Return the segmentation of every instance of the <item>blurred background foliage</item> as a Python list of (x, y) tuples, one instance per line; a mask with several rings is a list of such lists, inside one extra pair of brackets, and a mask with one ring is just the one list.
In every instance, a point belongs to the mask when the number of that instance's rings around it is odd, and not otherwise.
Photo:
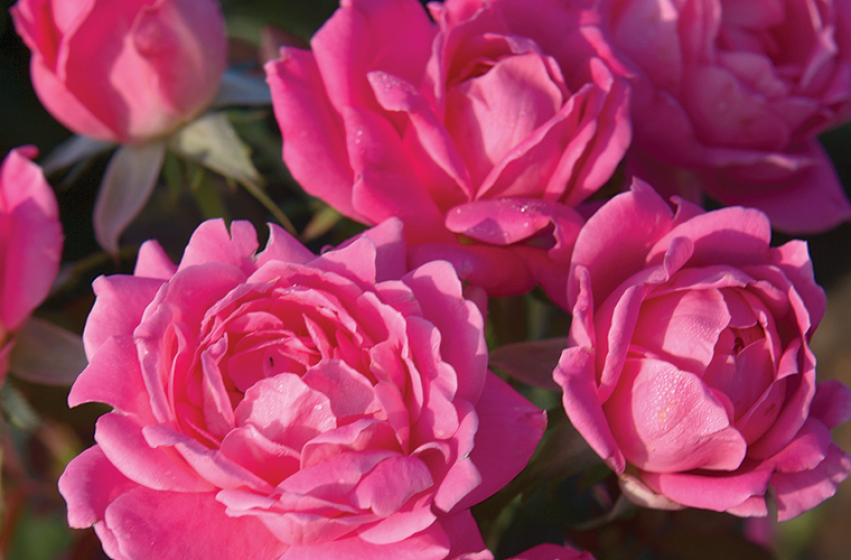
[[(630, 509), (615, 520), (607, 519), (618, 493), (616, 481), (605, 468), (578, 469), (575, 473), (545, 485), (529, 485), (524, 497), (507, 502), (499, 496), (474, 510), (497, 557), (506, 557), (544, 541), (561, 542), (566, 534), (577, 547), (591, 550), (599, 560), (706, 559), (847, 560), (851, 548), (851, 482), (843, 484), (835, 498), (792, 521), (781, 524), (763, 520), (750, 521), (723, 514), (693, 510), (670, 512)], [(68, 460), (93, 443), (94, 422), (107, 408), (93, 403), (69, 411), (66, 402), (68, 388), (35, 385), (10, 377), (0, 392), (0, 457), (3, 463), (0, 508), (0, 557), (11, 560), (85, 560), (106, 558), (92, 530), (78, 531), (67, 528), (64, 503), (56, 489), (56, 481)], [(173, 259), (178, 260), (191, 232), (205, 218), (249, 219), (263, 232), (263, 223), (275, 220), (268, 210), (246, 191), (194, 165), (171, 156), (152, 200), (122, 238), (122, 251), (117, 259), (104, 254), (95, 242), (91, 222), (95, 194), (109, 153), (67, 174), (49, 177), (57, 193), (65, 236), (63, 266), (53, 294), (37, 314), (80, 334), (94, 299), (90, 284), (99, 274), (131, 273), (139, 243), (156, 237)], [(230, 110), (228, 115), (243, 140), (252, 148), (252, 160), (265, 179), (266, 193), (286, 214), (309, 247), (316, 251), (329, 244), (336, 244), (362, 229), (298, 189), (281, 161), (281, 141), (271, 108)], [(335, 0), (222, 0), (231, 40), (231, 66), (262, 76), (263, 59), (273, 56), (275, 43), (306, 46), (311, 35), (338, 6)], [(31, 87), (28, 68), (29, 52), (17, 36), (7, 12), (12, 0), (0, 0), (0, 156), (22, 144), (34, 144), (43, 156), (71, 135), (42, 108)], [(819, 360), (819, 378), (839, 378), (851, 385), (851, 225), (846, 224), (827, 233), (808, 238), (817, 279), (828, 291), (828, 312), (812, 343)], [(539, 293), (495, 300), (490, 303), (489, 343), (493, 345), (565, 335), (570, 322), (565, 312), (553, 308)], [(851, 183), (851, 125), (827, 133), (823, 139), (849, 192)], [(538, 405), (549, 409), (552, 423), (564, 422), (557, 394), (520, 387)], [(851, 449), (851, 425), (835, 429), (834, 438), (845, 450)], [(776, 234), (777, 245), (788, 239)]]

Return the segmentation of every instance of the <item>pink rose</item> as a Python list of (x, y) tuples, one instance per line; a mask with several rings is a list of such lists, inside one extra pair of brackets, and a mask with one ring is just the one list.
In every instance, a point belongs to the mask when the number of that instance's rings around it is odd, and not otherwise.
[(117, 560), (162, 559), (248, 560), (445, 558), (450, 548), (444, 524), (461, 527), (471, 541), (481, 537), (468, 508), (498, 490), (523, 468), (543, 433), (546, 416), (488, 370), (482, 317), (476, 304), (463, 298), (461, 283), (448, 262), (433, 262), (407, 273), (401, 223), (392, 219), (318, 258), (275, 225), (265, 250), (259, 253), (255, 230), (246, 222), (233, 222), (230, 235), (221, 219), (203, 223), (193, 235), (178, 266), (173, 265), (154, 241), (143, 245), (134, 275), (101, 277), (95, 283), (97, 298), (83, 336), (90, 363), (73, 386), (68, 403), (105, 402), (115, 409), (98, 420), (94, 445), (71, 462), (59, 482), (73, 528), (93, 525), (108, 555)]
[(609, 179), (630, 141), (627, 82), (598, 25), (598, 12), (582, 3), (551, 0), (452, 0), (430, 3), (428, 14), (416, 0), (350, 0), (343, 4), (311, 40), (312, 51), (283, 47), (280, 59), (266, 65), (275, 111), (284, 136), (284, 160), (303, 187), (353, 219), (372, 225), (394, 215), (404, 220), (408, 242), (421, 245), (412, 249), (413, 264), (439, 258), (453, 261), (461, 277), (497, 295), (523, 293), (542, 280), (552, 293), (563, 293), (563, 285), (550, 288), (552, 260), (566, 260), (582, 219), (572, 210)]
[(9, 354), (14, 344), (14, 334), (22, 328), (35, 308), (44, 301), (57, 274), (61, 257), (63, 240), (56, 199), (40, 168), (29, 160), (37, 154), (33, 146), (13, 149), (0, 164), (0, 383), (9, 370)]
[(825, 294), (814, 281), (806, 243), (796, 240), (775, 248), (770, 246), (770, 223), (762, 212), (737, 206), (707, 213), (687, 202), (676, 200), (674, 210), (644, 183), (636, 182), (631, 190), (609, 201), (587, 222), (576, 242), (567, 290), (574, 314), (568, 343), (553, 377), (564, 390), (563, 403), (571, 422), (620, 478), (623, 491), (635, 502), (653, 507), (676, 508), (691, 506), (746, 516), (767, 516), (765, 495), (771, 485), (781, 520), (790, 519), (824, 501), (851, 472), (851, 458), (832, 442), (829, 430), (851, 416), (851, 390), (835, 380), (816, 383), (815, 358), (807, 345), (825, 310)]
[(698, 201), (704, 191), (724, 204), (752, 206), (766, 211), (775, 227), (792, 232), (822, 232), (851, 217), (851, 208), (834, 169), (816, 136), (827, 128), (838, 125), (851, 117), (851, 0), (605, 0), (615, 48), (637, 65), (633, 107), (634, 145), (628, 156), (631, 170), (663, 191), (682, 194)]
[(55, 118), (76, 133), (98, 139), (124, 143), (135, 143), (165, 135), (191, 120), (206, 108), (216, 94), (225, 65), (227, 48), (223, 17), (216, 0), (144, 0), (132, 2), (96, 0), (19, 0), (11, 10), (16, 29), (32, 52), (31, 77), (38, 97)]

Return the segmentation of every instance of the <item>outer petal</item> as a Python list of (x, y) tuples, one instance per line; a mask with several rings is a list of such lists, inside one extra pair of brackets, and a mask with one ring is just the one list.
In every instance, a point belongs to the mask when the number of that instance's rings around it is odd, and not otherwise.
[(68, 505), (68, 522), (71, 527), (78, 528), (88, 527), (104, 519), (105, 510), (114, 499), (126, 492), (139, 486), (125, 477), (110, 463), (98, 446), (93, 446), (72, 460), (66, 468), (59, 480), (59, 490)]
[(58, 209), (55, 197), (38, 166), (27, 159), (28, 150), (19, 148), (11, 151), (0, 166), (0, 221), (4, 230), (2, 273), (2, 302), (0, 306), (0, 321), (7, 330), (17, 330), (30, 314), (46, 297), (58, 270), (62, 247), (62, 233), (58, 218)]
[(122, 553), (133, 560), (231, 560), (236, 557), (251, 560), (267, 560), (280, 557), (286, 547), (269, 534), (258, 520), (251, 518), (234, 518), (226, 516), (224, 506), (215, 501), (213, 493), (183, 493), (159, 492), (145, 488), (137, 488), (121, 495), (107, 508), (104, 523), (113, 534)]
[(832, 443), (825, 458), (816, 468), (795, 473), (775, 473), (770, 480), (776, 491), (778, 510), (778, 520), (783, 521), (793, 518), (819, 504), (828, 498), (834, 495), (839, 484), (851, 475), (851, 458), (836, 445)]
[(91, 360), (98, 349), (112, 336), (131, 335), (141, 320), (146, 307), (150, 304), (163, 282), (153, 278), (139, 278), (132, 276), (115, 275), (97, 278), (93, 284), (96, 300), (86, 324), (83, 336), (87, 357)]
[(758, 469), (729, 475), (707, 476), (699, 474), (679, 473), (661, 474), (645, 472), (640, 473), (641, 478), (651, 489), (683, 505), (716, 511), (725, 511), (738, 506), (753, 496), (765, 496), (772, 473), (770, 469)]
[(433, 323), (442, 334), (440, 351), (442, 358), (451, 365), (459, 373), (457, 397), (476, 403), (482, 393), (486, 380), (487, 350), (484, 338), (484, 321), (476, 305), (463, 297), (462, 288), (453, 269), (447, 263), (438, 261), (421, 266), (402, 278), (405, 283), (411, 287), (423, 310), (425, 318)]
[(371, 98), (371, 90), (366, 79), (370, 70), (382, 70), (415, 84), (420, 83), (430, 51), (435, 29), (420, 4), (413, 0), (349, 0), (342, 5), (313, 38), (311, 44), (332, 104), (338, 111), (347, 106), (375, 108), (376, 104)]
[[(474, 505), (486, 499), (503, 487), (521, 471), (531, 457), (546, 428), (546, 412), (539, 410), (513, 390), (508, 384), (490, 371), (481, 397), (475, 407), (480, 420), (470, 458), (480, 473), (482, 483), (454, 507), (455, 511)], [(505, 457), (504, 449), (513, 449), (509, 459)]]
[(281, 50), (281, 58), (266, 64), (267, 80), (271, 88), (274, 111), (284, 139), (283, 156), (293, 176), (310, 193), (323, 199), (344, 214), (359, 221), (369, 221), (355, 211), (351, 200), (354, 177), (346, 150), (345, 135), (342, 119), (331, 106), (315, 60), (311, 54), (299, 49), (287, 48)]
[(591, 271), (592, 290), (596, 299), (601, 302), (619, 284), (634, 272), (644, 268), (646, 256), (652, 244), (665, 235), (673, 225), (673, 210), (645, 183), (635, 180), (631, 191), (614, 197), (590, 218), (580, 232), (575, 245), (572, 260), (573, 266), (584, 265)]
[(725, 203), (756, 207), (768, 214), (774, 227), (793, 234), (815, 233), (825, 231), (851, 219), (851, 206), (831, 160), (816, 139), (806, 144), (807, 156), (812, 162), (785, 179), (762, 185), (747, 176), (739, 179), (740, 170), (734, 168), (728, 173), (719, 173), (716, 181), (707, 185), (707, 190)]

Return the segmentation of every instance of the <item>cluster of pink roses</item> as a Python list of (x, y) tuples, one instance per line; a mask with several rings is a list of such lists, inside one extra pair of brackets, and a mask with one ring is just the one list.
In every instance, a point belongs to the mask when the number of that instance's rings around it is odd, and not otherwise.
[[(521, 294), (538, 285), (574, 318), (554, 376), (571, 423), (616, 473), (625, 496), (643, 506), (673, 509), (696, 507), (748, 517), (768, 515), (767, 494), (772, 491), (782, 521), (824, 502), (851, 473), (851, 457), (832, 442), (829, 430), (851, 418), (851, 390), (837, 381), (817, 382), (810, 341), (827, 305), (803, 241), (770, 246), (771, 226), (797, 233), (829, 228), (851, 217), (851, 207), (816, 134), (851, 117), (851, 0), (447, 0), (422, 6), (417, 0), (344, 0), (306, 49), (287, 47), (266, 68), (288, 168), (306, 191), (371, 229), (318, 257), (274, 225), (261, 253), (254, 228), (244, 222), (205, 221), (196, 231), (176, 266), (155, 241), (141, 247), (134, 275), (101, 277), (83, 337), (89, 364), (70, 392), (69, 403), (104, 402), (115, 409), (98, 420), (94, 446), (70, 462), (59, 483), (72, 527), (94, 527), (108, 555), (117, 560), (180, 558), (279, 560), (338, 558), (491, 559), (469, 509), (500, 490), (525, 467), (546, 429), (546, 416), (487, 368), (486, 297)], [(210, 88), (192, 85), (218, 80), (221, 68), (204, 65), (205, 38), (187, 30), (221, 18), (177, 0), (152, 0), (118, 18), (107, 37), (113, 51), (88, 36), (118, 9), (103, 1), (72, 17), (55, 2), (20, 0), (13, 15), (33, 52), (33, 80), (47, 107), (89, 135), (132, 143), (189, 121), (210, 102)], [(565, 546), (540, 545), (517, 559), (589, 558)], [(4, 299), (11, 290), (9, 256), (22, 245), (7, 229)], [(34, 306), (31, 301), (13, 320), (2, 314), (3, 329), (12, 331)], [(704, 212), (704, 195), (736, 207)], [(96, 68), (74, 70), (97, 51)], [(624, 192), (603, 200), (604, 185)], [(33, 302), (45, 296), (32, 284)]]

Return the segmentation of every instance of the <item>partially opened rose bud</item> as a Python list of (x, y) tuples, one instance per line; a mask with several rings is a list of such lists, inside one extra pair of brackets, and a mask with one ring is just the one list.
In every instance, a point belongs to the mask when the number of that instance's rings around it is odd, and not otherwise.
[(13, 335), (23, 327), (32, 312), (46, 297), (57, 273), (62, 249), (62, 232), (58, 217), (58, 210), (56, 200), (39, 167), (29, 160), (36, 155), (35, 148), (29, 147), (12, 150), (0, 165), (0, 382), (8, 371), (9, 353), (14, 343)]
[(119, 2), (72, 0), (21, 0), (10, 10), (16, 29), (32, 52), (31, 77), (38, 97), (55, 118), (76, 133), (98, 139), (126, 143), (137, 143), (167, 134), (194, 118), (207, 107), (216, 94), (226, 63), (227, 46), (222, 13), (215, 0), (147, 0), (132, 2)]
[(770, 224), (763, 212), (738, 206), (707, 212), (677, 198), (672, 208), (647, 185), (637, 180), (630, 192), (620, 194), (602, 206), (580, 231), (572, 258), (568, 290), (573, 316), (568, 344), (554, 373), (554, 380), (564, 388), (563, 402), (570, 421), (619, 477), (622, 489), (632, 501), (649, 507), (675, 509), (690, 506), (748, 517), (769, 515), (766, 494), (772, 489), (779, 521), (790, 519), (828, 499), (851, 473), (851, 458), (832, 441), (829, 430), (851, 416), (851, 390), (836, 380), (816, 382), (815, 357), (808, 344), (825, 311), (825, 293), (815, 282), (806, 243), (794, 240), (777, 247), (770, 246)]

